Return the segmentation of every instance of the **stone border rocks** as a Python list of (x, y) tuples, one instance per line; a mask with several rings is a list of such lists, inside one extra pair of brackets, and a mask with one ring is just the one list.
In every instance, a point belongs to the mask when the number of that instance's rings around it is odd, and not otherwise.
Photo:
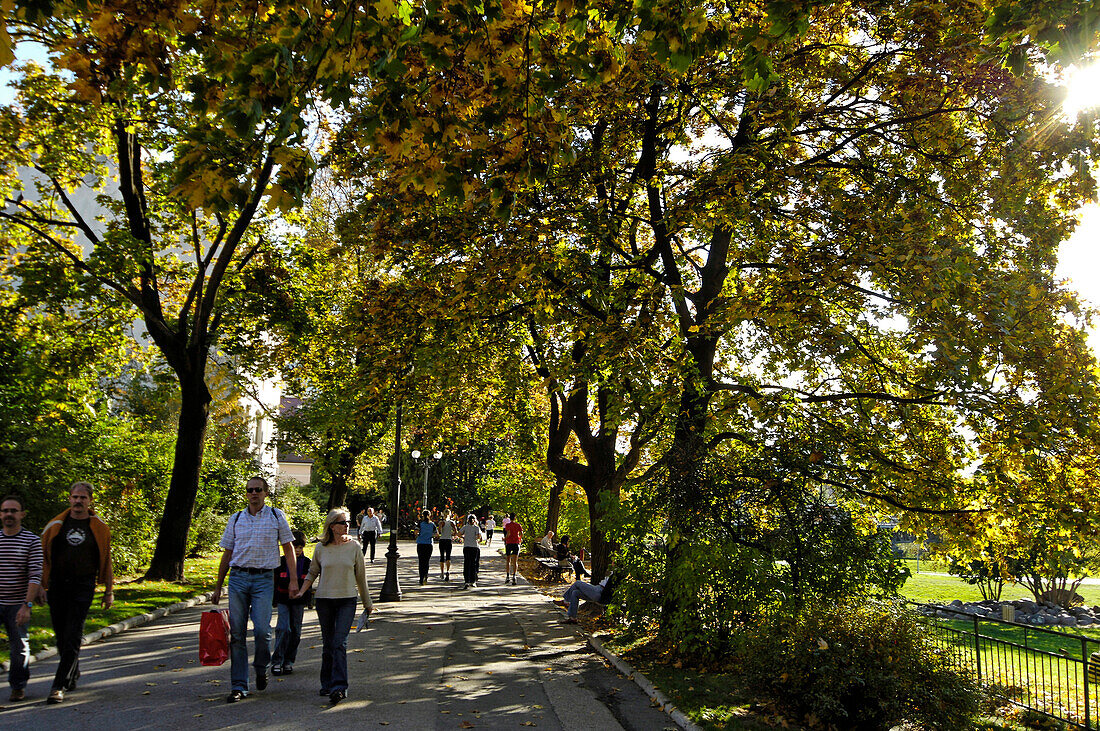
[(607, 649), (596, 635), (588, 635), (588, 642), (591, 647), (611, 663), (619, 672), (632, 681), (675, 722), (685, 731), (701, 731), (700, 727), (695, 724), (689, 717), (673, 705), (670, 699), (662, 692), (647, 678), (622, 659)]
[[(82, 640), (82, 646), (90, 644), (168, 615), (199, 605), (208, 603), (213, 595), (211, 591), (165, 607), (159, 608), (147, 613), (133, 616), (85, 635)], [(31, 663), (44, 660), (57, 655), (57, 650), (56, 646), (51, 646), (32, 656)], [(0, 663), (0, 667), (4, 672), (8, 672), (8, 662)]]
[(917, 611), (926, 616), (950, 619), (971, 619), (975, 617), (993, 620), (1006, 620), (1006, 611), (1008, 620), (1018, 624), (1042, 627), (1091, 627), (1100, 625), (1100, 606), (1074, 606), (1068, 610), (1052, 602), (1037, 602), (1026, 599), (1004, 601), (985, 600), (978, 602), (965, 603), (957, 599), (946, 605), (924, 604), (917, 607)]

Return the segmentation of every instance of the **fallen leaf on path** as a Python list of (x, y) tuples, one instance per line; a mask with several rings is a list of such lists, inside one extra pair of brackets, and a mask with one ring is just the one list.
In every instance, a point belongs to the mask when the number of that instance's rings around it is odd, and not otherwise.
[(193, 717), (196, 718), (200, 718), (204, 715), (200, 713), (201, 714), (194, 714)]
[(525, 721), (527, 722), (523, 722), (519, 725), (525, 726), (529, 726), (533, 727), (537, 725), (536, 723), (529, 721)]
[(380, 721), (379, 724), (385, 726), (391, 725), (389, 723), (389, 722), (384, 721)]
[(458, 725), (461, 728), (475, 728), (474, 724), (468, 721), (464, 721)]
[(146, 682), (145, 685), (148, 686), (156, 686), (156, 683), (152, 682)]
[(151, 691), (145, 691), (141, 694), (143, 695), (147, 695), (151, 694)]
[(166, 667), (166, 664), (159, 664), (154, 667), (158, 668), (162, 668)]
[(452, 712), (449, 710), (440, 710), (441, 714), (449, 714)]

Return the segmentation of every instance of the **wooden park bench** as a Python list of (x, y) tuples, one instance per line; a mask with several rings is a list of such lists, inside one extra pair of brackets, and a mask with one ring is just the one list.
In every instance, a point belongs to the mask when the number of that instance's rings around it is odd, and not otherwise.
[(536, 557), (535, 559), (538, 563), (541, 569), (546, 572), (546, 577), (560, 582), (564, 580), (564, 572), (572, 573), (572, 567), (561, 566), (556, 558), (542, 558)]

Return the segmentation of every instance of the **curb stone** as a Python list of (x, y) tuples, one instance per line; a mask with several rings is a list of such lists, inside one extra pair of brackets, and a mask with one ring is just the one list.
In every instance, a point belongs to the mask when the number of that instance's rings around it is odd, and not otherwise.
[[(684, 731), (703, 731), (688, 716), (677, 708), (666, 695), (662, 692), (645, 676), (636, 670), (628, 663), (606, 648), (597, 636), (585, 633), (578, 627), (578, 631), (585, 635), (590, 646), (598, 653), (610, 662), (614, 668), (625, 677), (633, 682), (662, 710)], [(548, 598), (555, 610), (560, 612), (560, 608), (553, 600)]]
[[(209, 602), (214, 592), (207, 592), (165, 607), (159, 608), (147, 613), (130, 617), (108, 626), (84, 635), (81, 645), (87, 645), (174, 613)], [(31, 657), (30, 663), (42, 661), (58, 654), (56, 646), (51, 646), (39, 652)], [(9, 668), (7, 662), (2, 662), (0, 668), (6, 672)]]
[(701, 731), (700, 727), (693, 722), (689, 717), (673, 705), (671, 701), (665, 694), (655, 687), (651, 681), (641, 673), (637, 671), (628, 663), (607, 649), (595, 635), (588, 635), (588, 642), (591, 647), (610, 662), (618, 671), (637, 685), (663, 710), (685, 731)]

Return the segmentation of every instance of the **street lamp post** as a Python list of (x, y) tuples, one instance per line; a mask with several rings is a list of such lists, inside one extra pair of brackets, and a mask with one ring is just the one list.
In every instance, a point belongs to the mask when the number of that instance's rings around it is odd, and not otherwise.
[[(428, 475), (431, 463), (425, 458), (425, 465), (422, 498), (422, 509), (428, 509)], [(436, 451), (431, 456), (437, 461), (441, 459), (443, 455), (441, 451)], [(420, 450), (413, 450), (411, 456), (415, 459), (419, 459), (421, 455)]]
[(399, 401), (396, 408), (395, 449), (393, 476), (391, 482), (391, 521), (389, 547), (386, 555), (387, 559), (386, 576), (379, 597), (380, 602), (401, 601), (401, 591), (398, 580), (397, 569), (397, 560), (399, 556), (397, 541), (399, 530), (401, 451), (401, 440), (402, 422), (401, 405)]

